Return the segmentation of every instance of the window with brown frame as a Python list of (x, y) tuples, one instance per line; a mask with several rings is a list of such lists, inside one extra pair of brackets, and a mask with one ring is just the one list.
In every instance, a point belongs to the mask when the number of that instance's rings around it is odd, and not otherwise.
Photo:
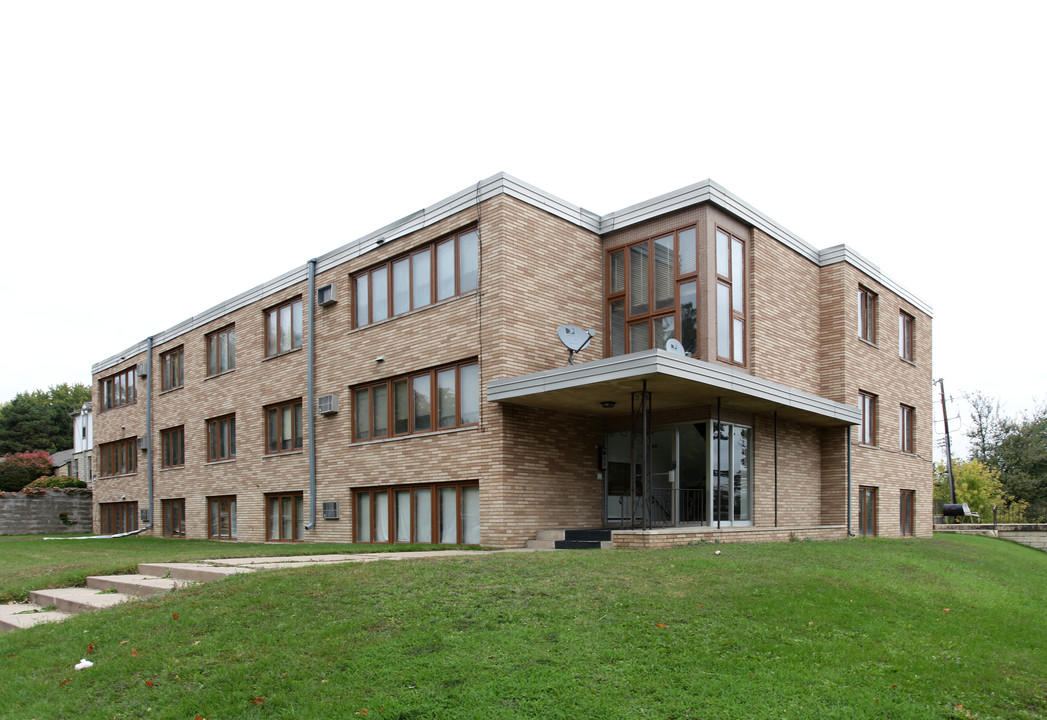
[(914, 363), (914, 326), (915, 320), (913, 316), (901, 310), (899, 316), (899, 355), (901, 359)]
[(99, 503), (100, 521), (100, 531), (102, 535), (116, 534), (134, 531), (138, 529), (138, 501)]
[(370, 543), (480, 544), (479, 509), (479, 488), (476, 480), (464, 483), (431, 485), (406, 485), (354, 490), (354, 504), (355, 542)]
[(877, 487), (859, 486), (859, 535), (874, 538), (877, 534)]
[(265, 311), (266, 345), (266, 357), (272, 357), (301, 347), (303, 335), (302, 314), (302, 298), (297, 298)]
[(698, 284), (697, 231), (694, 225), (652, 237), (609, 252), (606, 259), (607, 343), (607, 353), (613, 356), (655, 348), (663, 350), (668, 339), (679, 339), (688, 355), (698, 355), (697, 290)]
[(872, 344), (876, 344), (876, 319), (877, 297), (876, 293), (863, 286), (859, 286), (858, 293), (858, 303), (859, 307), (858, 324), (858, 333), (860, 338)]
[(235, 459), (236, 453), (236, 441), (235, 414), (207, 420), (208, 442), (208, 462), (214, 462)]
[(353, 441), (361, 441), (449, 429), (477, 424), (479, 420), (480, 392), (479, 367), (475, 359), (457, 365), (433, 369), (353, 389)]
[(99, 388), (102, 399), (102, 410), (108, 410), (136, 403), (136, 391), (135, 374), (136, 366), (132, 366), (114, 375), (99, 380)]
[(914, 501), (915, 491), (911, 490), (900, 490), (900, 535), (905, 536), (914, 536)]
[(178, 427), (162, 430), (160, 434), (161, 440), (161, 467), (164, 468), (184, 467), (184, 426)]
[(160, 358), (162, 373), (161, 391), (166, 391), (182, 387), (183, 385), (183, 346), (179, 347), (161, 354)]
[(903, 404), (900, 405), (899, 420), (899, 436), (900, 440), (899, 447), (900, 451), (904, 453), (914, 453), (914, 430), (915, 408)]
[(172, 499), (162, 500), (162, 531), (164, 537), (184, 538), (186, 536), (185, 527), (185, 500), (184, 499)]
[(743, 240), (717, 227), (716, 232), (717, 305), (717, 358), (740, 365), (745, 365), (746, 316), (745, 311), (745, 244)]
[(469, 228), (371, 268), (354, 276), (352, 280), (353, 296), (353, 327), (361, 327), (476, 290), (478, 283), (479, 259), (479, 236), (476, 228)]
[(98, 449), (100, 469), (98, 477), (109, 477), (119, 475), (136, 473), (136, 467), (137, 457), (136, 436), (117, 441), (100, 444)]
[(237, 538), (236, 503), (238, 499), (234, 496), (208, 497), (208, 539), (218, 539), (231, 540)]
[(266, 453), (270, 454), (300, 450), (303, 446), (303, 428), (302, 403), (300, 398), (292, 401), (266, 407)]
[(876, 404), (877, 396), (860, 390), (861, 422), (859, 436), (859, 442), (864, 445), (876, 445)]
[(303, 505), (303, 493), (299, 492), (272, 494), (266, 494), (267, 513), (266, 518), (267, 528), (265, 537), (270, 541), (283, 541), (290, 542), (302, 540), (304, 532)]
[(214, 376), (235, 369), (235, 326), (231, 325), (206, 335), (207, 353), (207, 376)]

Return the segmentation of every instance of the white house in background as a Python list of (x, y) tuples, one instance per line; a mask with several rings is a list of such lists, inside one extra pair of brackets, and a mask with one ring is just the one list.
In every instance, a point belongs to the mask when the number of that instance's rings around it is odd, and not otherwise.
[(73, 435), (74, 446), (69, 475), (89, 483), (93, 480), (92, 465), (93, 437), (93, 415), (91, 402), (84, 402), (80, 409), (71, 413), (74, 422)]

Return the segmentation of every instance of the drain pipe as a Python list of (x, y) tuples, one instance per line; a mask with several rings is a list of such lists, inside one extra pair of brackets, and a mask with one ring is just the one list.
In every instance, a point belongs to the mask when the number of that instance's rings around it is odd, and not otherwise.
[(152, 438), (152, 409), (153, 387), (153, 336), (149, 336), (147, 340), (147, 392), (146, 415), (146, 431), (147, 441), (146, 445), (147, 459), (148, 503), (148, 517), (147, 526), (142, 530), (148, 530), (152, 528), (154, 523), (154, 513), (153, 509), (154, 499), (154, 472)]
[(308, 260), (308, 293), (309, 321), (307, 351), (307, 394), (309, 426), (309, 450), (308, 454), (309, 470), (309, 521), (305, 526), (305, 530), (313, 530), (316, 523), (316, 461), (315, 364), (315, 290), (316, 258)]
[(847, 465), (846, 469), (847, 477), (847, 533), (849, 537), (853, 537), (852, 526), (852, 457), (851, 434), (852, 426), (848, 424), (846, 441), (847, 445)]

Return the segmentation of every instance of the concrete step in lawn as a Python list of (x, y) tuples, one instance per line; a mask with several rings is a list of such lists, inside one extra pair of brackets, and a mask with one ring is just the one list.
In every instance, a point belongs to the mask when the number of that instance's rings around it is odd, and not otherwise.
[(148, 597), (192, 584), (219, 579), (243, 572), (252, 572), (251, 568), (217, 567), (200, 563), (144, 563), (139, 566), (139, 575), (91, 576), (86, 579), (86, 587), (61, 588), (31, 591), (29, 603), (16, 603), (0, 606), (0, 632), (29, 627), (42, 622), (58, 622), (74, 614), (111, 607), (125, 602)]

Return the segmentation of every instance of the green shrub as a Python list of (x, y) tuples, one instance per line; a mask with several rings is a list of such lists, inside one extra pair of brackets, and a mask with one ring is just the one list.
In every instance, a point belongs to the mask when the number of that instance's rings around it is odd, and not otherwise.
[(87, 488), (87, 483), (75, 478), (66, 476), (42, 476), (26, 485), (27, 488)]

